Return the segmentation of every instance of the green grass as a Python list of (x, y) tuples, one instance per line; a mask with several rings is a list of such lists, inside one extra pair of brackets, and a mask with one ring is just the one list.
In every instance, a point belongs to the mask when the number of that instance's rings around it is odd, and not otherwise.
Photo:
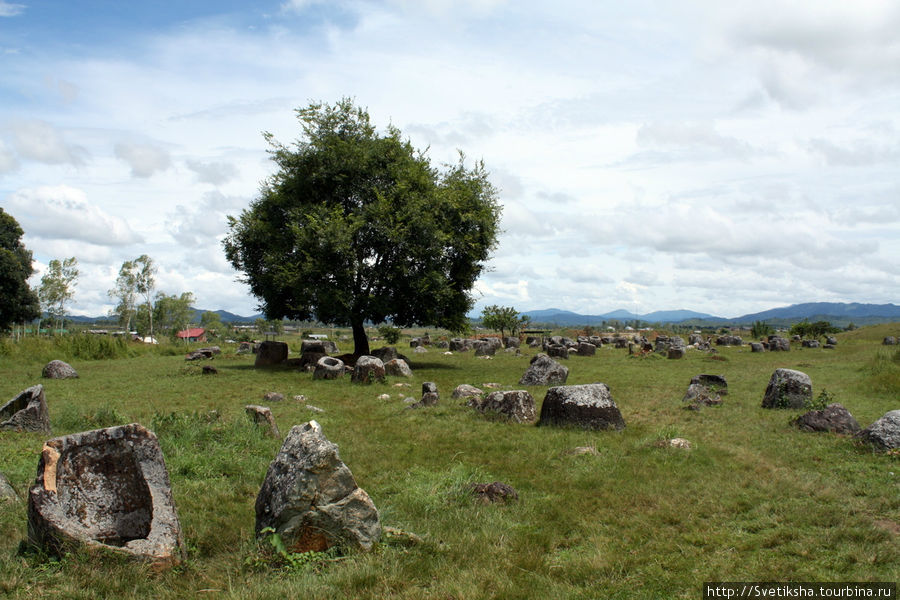
[[(6, 345), (0, 355), (0, 398), (8, 399), (29, 385), (44, 383), (55, 435), (136, 421), (156, 431), (166, 458), (187, 549), (187, 561), (175, 570), (160, 573), (119, 558), (78, 552), (58, 560), (18, 552), (26, 533), (25, 502), (0, 504), (0, 594), (13, 598), (182, 597), (239, 598), (698, 598), (703, 581), (740, 580), (847, 581), (898, 580), (900, 560), (900, 464), (895, 456), (876, 454), (842, 436), (802, 433), (787, 424), (799, 412), (759, 408), (773, 369), (788, 367), (809, 373), (816, 396), (824, 388), (865, 426), (899, 405), (900, 359), (896, 350), (879, 345), (884, 335), (897, 335), (900, 326), (891, 323), (840, 334), (836, 351), (794, 348), (790, 353), (751, 354), (748, 348), (720, 348), (721, 361), (691, 351), (683, 361), (629, 358), (624, 350), (601, 348), (594, 357), (571, 357), (569, 384), (607, 382), (628, 426), (622, 432), (598, 432), (509, 424), (484, 418), (449, 396), (456, 385), (494, 382), (514, 390), (534, 351), (479, 360), (470, 353), (445, 357), (440, 350), (411, 356), (414, 374), (409, 387), (393, 387), (398, 378), (369, 386), (352, 385), (349, 380), (314, 381), (308, 372), (252, 369), (253, 356), (234, 356), (232, 347), (213, 361), (220, 374), (202, 377), (198, 366), (158, 351), (107, 359), (70, 359), (81, 376), (76, 380), (40, 380), (40, 371), (49, 351), (27, 356)], [(282, 392), (287, 400), (270, 406), (282, 432), (315, 417), (379, 510), (384, 524), (422, 536), (419, 546), (385, 541), (372, 552), (297, 561), (291, 569), (269, 560), (253, 538), (255, 497), (279, 444), (250, 425), (242, 409), (270, 391)], [(0, 467), (23, 498), (34, 477), (43, 436), (2, 432), (0, 436)], [(730, 386), (723, 405), (696, 412), (682, 410), (681, 399), (691, 377), (700, 373), (725, 374)], [(480, 506), (465, 492), (468, 484), (498, 480), (517, 488), (521, 500), (504, 506)], [(436, 407), (407, 411), (403, 396), (419, 397), (422, 381), (436, 381), (443, 399)], [(684, 436), (694, 445), (691, 451), (654, 447), (655, 440)], [(568, 455), (576, 446), (595, 446), (597, 455)], [(547, 388), (530, 389), (539, 404)]]

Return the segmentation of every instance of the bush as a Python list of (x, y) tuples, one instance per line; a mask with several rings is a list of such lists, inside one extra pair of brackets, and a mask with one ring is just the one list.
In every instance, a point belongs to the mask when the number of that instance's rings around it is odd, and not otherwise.
[(401, 336), (401, 329), (393, 326), (384, 325), (377, 328), (380, 335), (388, 344), (393, 345), (399, 341)]

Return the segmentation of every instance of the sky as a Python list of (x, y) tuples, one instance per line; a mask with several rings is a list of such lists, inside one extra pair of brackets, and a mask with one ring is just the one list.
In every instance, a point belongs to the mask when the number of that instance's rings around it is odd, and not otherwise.
[(169, 294), (194, 293), (196, 307), (252, 316), (259, 306), (223, 255), (228, 215), (237, 216), (257, 196), (261, 182), (274, 171), (262, 132), (288, 144), (301, 134), (294, 110), (314, 102), (332, 103), (348, 96), (368, 111), (376, 127), (396, 126), (437, 165), (454, 162), (458, 150), (486, 164), (503, 208), (500, 243), (475, 289), (476, 312), (489, 303), (522, 310), (557, 308), (595, 315), (622, 308), (636, 313), (685, 308), (728, 318), (800, 302), (898, 302), (900, 296), (900, 4), (892, 0), (620, 1), (594, 0), (214, 0), (122, 2), (118, 0), (0, 0), (0, 206), (22, 225), (25, 245), (34, 253), (37, 283), (50, 260), (76, 256), (80, 271), (70, 314), (105, 316), (114, 304), (107, 295), (123, 262), (147, 253), (158, 264), (157, 290)]

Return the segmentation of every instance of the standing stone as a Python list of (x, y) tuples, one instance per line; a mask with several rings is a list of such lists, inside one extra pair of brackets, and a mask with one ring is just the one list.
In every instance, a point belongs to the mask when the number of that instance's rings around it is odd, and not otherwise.
[(547, 385), (555, 383), (561, 384), (565, 384), (568, 374), (568, 368), (563, 366), (545, 354), (540, 353), (531, 358), (530, 365), (523, 375), (519, 382), (520, 385)]
[(808, 375), (799, 371), (781, 368), (774, 371), (766, 390), (762, 404), (762, 408), (780, 408), (803, 409), (812, 399), (812, 384)]
[(520, 339), (517, 337), (509, 336), (504, 339), (505, 347), (508, 348), (520, 348)]
[(751, 342), (750, 345), (752, 354), (753, 353), (760, 353), (765, 352), (765, 348), (763, 344), (758, 342)]
[(337, 446), (327, 439), (316, 420), (292, 427), (279, 452), (269, 466), (255, 505), (256, 516), (255, 531), (258, 538), (264, 538), (266, 528), (271, 528), (280, 535), (289, 552), (323, 551), (335, 545), (343, 545), (367, 551), (377, 542), (381, 534), (381, 526), (377, 510), (367, 493), (358, 486), (349, 469), (340, 459)]
[(547, 346), (547, 355), (554, 358), (558, 358), (569, 359), (569, 347), (559, 344), (551, 344)]
[(608, 386), (602, 383), (552, 387), (547, 392), (542, 405), (539, 425), (569, 425), (589, 429), (612, 429), (621, 430), (626, 426), (620, 411), (611, 396)]
[(62, 554), (71, 547), (81, 545), (121, 553), (151, 562), (158, 567), (172, 566), (180, 562), (182, 557), (181, 529), (178, 521), (165, 463), (156, 436), (140, 424), (127, 425), (79, 433), (52, 439), (44, 444), (35, 482), (28, 494), (28, 537), (30, 542), (53, 554)]
[(783, 351), (787, 352), (790, 351), (790, 341), (786, 338), (775, 335), (768, 336), (769, 351)]
[(893, 336), (886, 336), (883, 340), (883, 345), (896, 345), (896, 338)]
[(396, 347), (390, 346), (384, 346), (386, 347), (379, 348), (371, 352), (371, 355), (379, 359), (385, 364), (390, 361), (401, 357)]
[(337, 379), (343, 376), (345, 371), (345, 366), (342, 360), (328, 356), (323, 356), (317, 361), (313, 376), (313, 380), (332, 380)]
[(354, 383), (370, 384), (376, 381), (380, 382), (384, 382), (385, 378), (385, 368), (383, 362), (379, 359), (370, 355), (363, 355), (358, 358), (351, 378)]
[(685, 350), (684, 346), (670, 346), (667, 351), (667, 359), (680, 359), (684, 358), (685, 354)]
[(480, 340), (474, 343), (475, 356), (491, 356), (495, 355), (496, 350), (496, 346), (491, 342), (487, 340)]
[(257, 405), (246, 405), (245, 411), (254, 424), (267, 426), (268, 434), (276, 438), (282, 437), (272, 414), (270, 408)]
[(596, 352), (596, 346), (588, 342), (583, 342), (578, 344), (577, 351), (577, 356), (594, 356)]
[(78, 378), (79, 376), (73, 367), (67, 363), (59, 360), (52, 360), (42, 369), (42, 377), (52, 379), (59, 379)]
[(530, 423), (536, 420), (536, 410), (534, 398), (527, 391), (521, 390), (514, 391), (496, 391), (483, 398), (479, 396), (471, 396), (466, 405), (484, 414), (490, 412), (517, 423)]
[(0, 430), (9, 430), (19, 432), (40, 432), (49, 434), (51, 430), (49, 414), (42, 385), (35, 385), (21, 392), (0, 409)]
[(860, 430), (860, 426), (848, 410), (839, 403), (832, 403), (822, 410), (813, 410), (798, 417), (790, 423), (804, 431), (817, 432), (831, 432), (843, 434), (855, 434)]
[(265, 341), (259, 344), (256, 354), (255, 367), (266, 367), (279, 365), (283, 363), (287, 360), (289, 351), (287, 343), (274, 341)]
[(801, 342), (801, 346), (807, 348), (819, 348), (821, 343), (817, 340), (804, 340)]
[(405, 360), (397, 358), (384, 363), (385, 371), (386, 375), (393, 376), (412, 377), (413, 373), (407, 362)]
[(719, 395), (727, 395), (728, 391), (728, 386), (726, 378), (722, 375), (704, 374), (696, 375), (690, 380), (690, 384), (699, 384), (704, 386), (710, 391)]
[(827, 336), (826, 339), (826, 344), (833, 346), (837, 346), (838, 342), (836, 338), (832, 336)]
[(301, 340), (301, 354), (309, 352), (324, 354), (328, 354), (326, 346), (322, 340), (308, 339)]
[(865, 429), (856, 434), (856, 437), (871, 445), (877, 450), (884, 451), (900, 449), (900, 410), (893, 410), (888, 412), (882, 417)]

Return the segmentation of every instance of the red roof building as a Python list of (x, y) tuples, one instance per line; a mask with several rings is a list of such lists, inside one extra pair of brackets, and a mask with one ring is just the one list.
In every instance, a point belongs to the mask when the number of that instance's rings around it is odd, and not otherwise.
[(189, 329), (183, 330), (176, 333), (176, 337), (191, 342), (207, 342), (205, 328), (191, 328)]

